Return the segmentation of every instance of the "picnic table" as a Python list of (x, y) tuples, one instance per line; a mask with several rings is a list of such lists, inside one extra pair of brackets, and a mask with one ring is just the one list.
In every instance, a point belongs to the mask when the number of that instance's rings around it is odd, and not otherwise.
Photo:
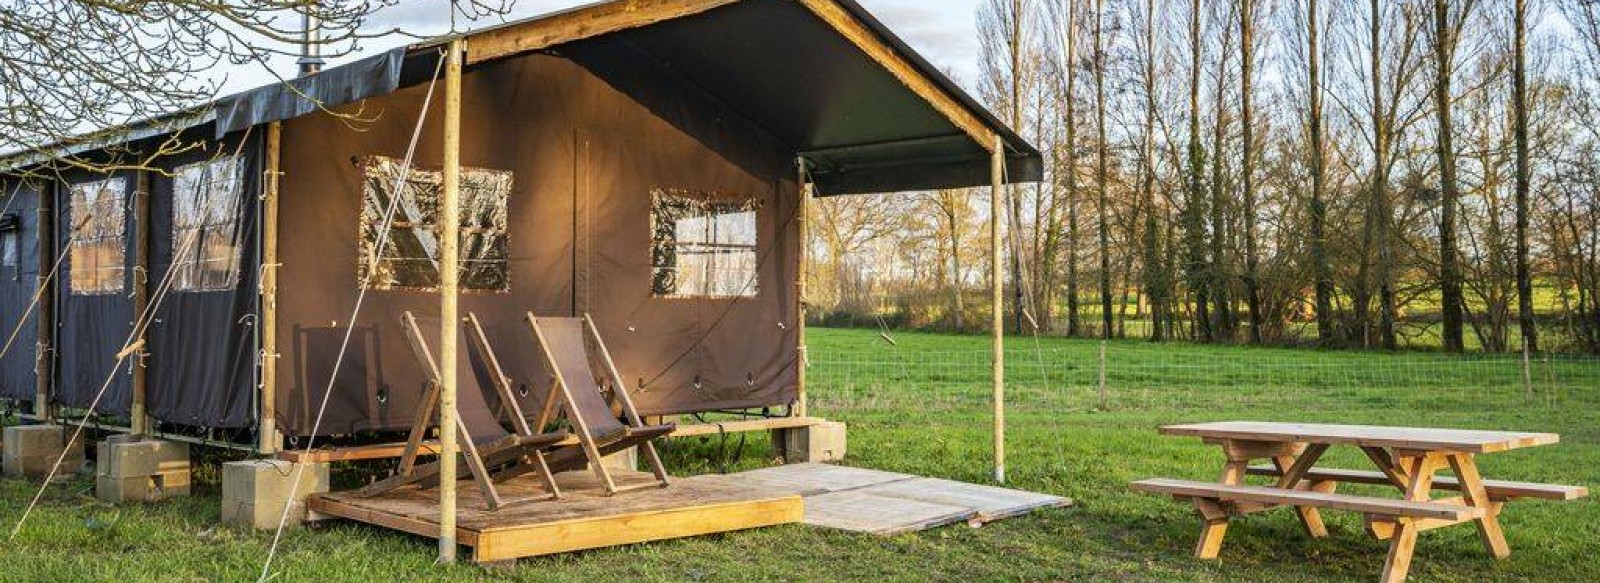
[[(1483, 479), (1475, 460), (1477, 455), (1558, 443), (1556, 434), (1447, 429), (1236, 421), (1162, 426), (1163, 435), (1196, 437), (1222, 448), (1226, 460), (1217, 483), (1159, 478), (1133, 482), (1134, 490), (1170, 495), (1193, 502), (1204, 522), (1195, 553), (1201, 559), (1217, 559), (1230, 518), (1282, 507), (1293, 507), (1305, 531), (1314, 538), (1328, 536), (1319, 508), (1364, 513), (1367, 532), (1391, 543), (1381, 580), (1385, 582), (1404, 582), (1420, 531), (1467, 523), (1475, 524), (1487, 551), (1496, 558), (1505, 558), (1511, 553), (1497, 518), (1504, 503), (1516, 499), (1572, 500), (1588, 495), (1584, 487), (1489, 480)], [(1331, 446), (1359, 447), (1378, 471), (1318, 468), (1318, 463)], [(1335, 493), (1338, 482), (1396, 486), (1402, 494), (1400, 499)], [(1271, 478), (1271, 486), (1245, 485), (1245, 477), (1253, 475)], [(1434, 490), (1454, 491), (1455, 496), (1433, 498)], [(1436, 475), (1448, 467), (1453, 476)], [(1268, 460), (1270, 464), (1250, 465), (1255, 460)]]

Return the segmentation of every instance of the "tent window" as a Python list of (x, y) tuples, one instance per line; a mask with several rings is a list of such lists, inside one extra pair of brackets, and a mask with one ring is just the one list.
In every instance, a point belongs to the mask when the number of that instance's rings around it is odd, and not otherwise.
[(73, 226), (70, 242), (69, 271), (69, 289), (73, 295), (99, 295), (120, 293), (125, 290), (126, 234), (125, 202), (127, 186), (125, 177), (116, 177), (103, 180), (71, 185), (69, 193), (70, 201), (70, 216)]
[(7, 213), (0, 217), (0, 267), (15, 268), (20, 265), (21, 221), (20, 213)]
[(19, 231), (13, 230), (0, 232), (0, 267), (11, 268), (16, 268), (19, 264)]
[(239, 222), (242, 185), (240, 178), (240, 165), (236, 158), (225, 158), (179, 167), (174, 177), (173, 238), (174, 268), (173, 285), (177, 291), (192, 292), (225, 291), (234, 289), (238, 284), (241, 246)]
[[(366, 157), (357, 161), (364, 175), (360, 277), (375, 289), (437, 290), (440, 281), (438, 219), (442, 180), (442, 172), (413, 168), (405, 174), (405, 183), (391, 222), (389, 234), (373, 271), (369, 274), (383, 221), (395, 197), (397, 181), (401, 180), (402, 160), (385, 157)], [(460, 180), (461, 230), (459, 284), (463, 290), (500, 292), (509, 291), (508, 240), (508, 205), (513, 183), (513, 172), (463, 167)]]
[(756, 297), (758, 289), (757, 264), (757, 200), (741, 199), (709, 193), (657, 188), (652, 191), (652, 294), (658, 297), (685, 298), (715, 298)]

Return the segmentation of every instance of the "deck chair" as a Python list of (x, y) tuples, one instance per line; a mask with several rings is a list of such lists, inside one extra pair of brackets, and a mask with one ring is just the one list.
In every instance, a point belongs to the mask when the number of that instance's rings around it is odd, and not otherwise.
[[(457, 427), (461, 449), (471, 475), (482, 492), (488, 510), (496, 510), (508, 503), (559, 498), (561, 494), (546, 460), (544, 449), (564, 441), (571, 435), (567, 432), (536, 433), (524, 417), (515, 395), (492, 352), (487, 352), (487, 342), (481, 326), (474, 316), (465, 320), (469, 345), (477, 350), (486, 370), (487, 384), (495, 388), (502, 406), (508, 408), (515, 432), (507, 431), (485, 400), (482, 389), (459, 391), (457, 397)], [(440, 373), (431, 351), (413, 314), (408, 311), (402, 314), (401, 322), (408, 341), (420, 365), (428, 376), (426, 393), (419, 406), (396, 475), (358, 490), (357, 495), (365, 497), (384, 493), (408, 484), (429, 488), (440, 480), (438, 461), (420, 466), (416, 464), (422, 441), (433, 421), (439, 403)], [(527, 499), (507, 500), (501, 496), (496, 485), (497, 477), (510, 475), (503, 470), (497, 475), (490, 470), (512, 466), (528, 466), (539, 475), (548, 492), (546, 496)]]
[[(565, 414), (576, 432), (581, 447), (581, 456), (569, 450), (552, 454), (552, 464), (560, 471), (586, 460), (609, 495), (625, 491), (651, 487), (668, 487), (669, 481), (652, 440), (669, 434), (677, 428), (675, 424), (645, 425), (635, 408), (612, 358), (587, 313), (581, 318), (559, 317), (536, 317), (530, 311), (526, 319), (555, 377), (555, 384), (563, 401)], [(601, 460), (603, 456), (635, 446), (642, 447), (657, 481), (618, 487)], [(595, 377), (585, 333), (593, 342), (613, 389), (612, 394), (620, 404), (626, 423), (618, 420)]]

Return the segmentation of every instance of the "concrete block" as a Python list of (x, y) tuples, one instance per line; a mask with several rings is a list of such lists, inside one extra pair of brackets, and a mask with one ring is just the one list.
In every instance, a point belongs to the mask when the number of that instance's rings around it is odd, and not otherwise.
[[(6, 445), (0, 461), (5, 476), (37, 478), (46, 475), (62, 455), (67, 438), (72, 434), (68, 428), (58, 425), (7, 426), (4, 430), (3, 440)], [(85, 458), (81, 441), (74, 443), (71, 449), (67, 450), (57, 474), (58, 478), (69, 477), (83, 467)]]
[(844, 422), (823, 422), (805, 427), (772, 430), (775, 449), (782, 454), (788, 463), (821, 462), (831, 462), (843, 460), (847, 451), (847, 428)]
[[(222, 495), (221, 518), (224, 523), (265, 530), (277, 528), (286, 499), (290, 504), (288, 524), (294, 525), (315, 517), (308, 517), (305, 501), (312, 494), (327, 492), (329, 488), (329, 465), (325, 463), (298, 464), (280, 460), (251, 460), (224, 464), (222, 472), (223, 490)], [(293, 487), (297, 466), (302, 466), (298, 488)], [(291, 489), (294, 497), (290, 501)]]
[(189, 459), (189, 446), (185, 443), (143, 438), (136, 436), (118, 435), (103, 441), (98, 448), (96, 479), (96, 497), (112, 503), (137, 502), (152, 502), (189, 495), (191, 478)]
[(628, 448), (603, 457), (602, 460), (602, 465), (608, 469), (615, 470), (638, 471), (640, 454), (639, 447)]
[(125, 436), (116, 436), (101, 443), (98, 451), (97, 475), (117, 478), (144, 477), (190, 471), (188, 443), (151, 439), (129, 439)]

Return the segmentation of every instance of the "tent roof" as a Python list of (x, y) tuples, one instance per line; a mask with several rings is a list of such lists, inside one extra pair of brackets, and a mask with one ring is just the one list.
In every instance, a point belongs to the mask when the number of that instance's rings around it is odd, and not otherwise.
[[(976, 186), (990, 183), (990, 150), (998, 139), (1006, 153), (1008, 179), (1013, 182), (1038, 181), (1043, 173), (1040, 153), (915, 52), (852, 0), (615, 0), (465, 33), (469, 65), (535, 52), (623, 50), (649, 61), (717, 102), (725, 112), (804, 156), (821, 195)], [(390, 51), (305, 77), (225, 97), (191, 115), (142, 124), (133, 130), (51, 151), (58, 156), (211, 122), (218, 136), (261, 123), (293, 118), (316, 110), (308, 94), (330, 107), (385, 93), (431, 78), (439, 48), (452, 39), (445, 37)], [(0, 159), (0, 169), (41, 162), (44, 154), (27, 152)]]

